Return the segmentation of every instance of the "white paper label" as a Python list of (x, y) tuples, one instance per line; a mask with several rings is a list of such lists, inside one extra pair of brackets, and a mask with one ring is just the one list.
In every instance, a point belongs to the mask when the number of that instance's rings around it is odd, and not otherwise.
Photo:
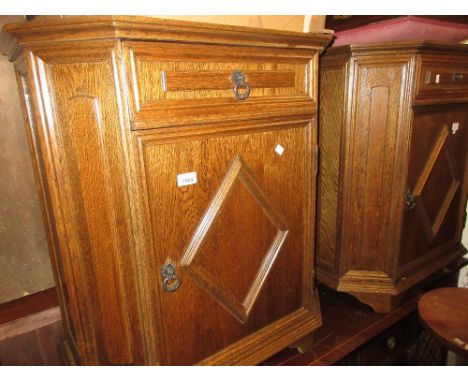
[(456, 134), (457, 130), (458, 132), (459, 126), (459, 122), (455, 122), (453, 123), (452, 124), (452, 129), (451, 127), (452, 133), (452, 134)]
[(435, 79), (435, 83), (437, 83), (437, 85), (440, 81), (440, 74), (436, 74)]
[(195, 172), (190, 172), (188, 173), (178, 174), (177, 177), (177, 183), (178, 187), (182, 187), (194, 184), (198, 183), (197, 182), (197, 173)]
[(277, 144), (277, 146), (275, 147), (275, 151), (280, 157), (284, 152), (285, 151), (284, 147), (279, 144)]

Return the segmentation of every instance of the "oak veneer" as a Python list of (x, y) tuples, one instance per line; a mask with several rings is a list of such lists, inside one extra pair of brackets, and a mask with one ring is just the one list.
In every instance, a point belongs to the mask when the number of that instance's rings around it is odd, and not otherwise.
[(464, 219), (468, 189), (468, 107), (468, 89), (465, 77), (468, 69), (468, 47), (458, 44), (403, 42), (404, 43), (356, 45), (331, 49), (322, 57), (320, 105), (320, 138), (321, 156), (319, 188), (317, 276), (318, 280), (337, 290), (350, 293), (380, 312), (387, 312), (396, 306), (409, 288), (466, 252), (460, 241)]
[(468, 356), (468, 329), (467, 325), (468, 319), (468, 288), (445, 287), (431, 291), (422, 296), (418, 304), (418, 312), (422, 323), (429, 331), (434, 336), (446, 346), (465, 358)]
[[(321, 284), (317, 286), (320, 298), (323, 324), (320, 328), (301, 340), (299, 349), (287, 348), (263, 363), (264, 365), (305, 366), (358, 365), (362, 366), (379, 365), (405, 365), (408, 360), (410, 365), (434, 365), (435, 355), (443, 355), (443, 345), (437, 349), (432, 342), (427, 343), (427, 333), (418, 339), (418, 333), (421, 329), (417, 312), (419, 299), (427, 292), (434, 289), (457, 285), (459, 276), (459, 270), (468, 264), (468, 259), (460, 258), (453, 263), (436, 272), (410, 289), (399, 306), (387, 313), (378, 313), (349, 294), (337, 292)], [(411, 349), (418, 343), (416, 353)], [(407, 353), (405, 357), (400, 357), (403, 353)], [(415, 357), (410, 356), (411, 352)]]
[[(40, 20), (8, 26), (6, 30), (17, 39), (22, 51), (3, 35), (5, 49), (15, 60), (46, 225), (68, 343), (68, 354), (77, 354), (79, 364), (257, 364), (321, 325), (318, 298), (313, 284), (316, 153), (316, 118), (318, 54), (330, 40), (330, 35), (293, 33), (161, 20), (151, 18), (102, 16)], [(241, 70), (252, 92), (243, 102), (233, 96), (233, 70)], [(178, 186), (177, 175), (196, 172), (197, 184)]]
[(40, 311), (55, 307), (58, 305), (56, 288), (50, 288), (15, 300), (0, 304), (0, 325), (13, 321), (26, 316), (40, 312)]

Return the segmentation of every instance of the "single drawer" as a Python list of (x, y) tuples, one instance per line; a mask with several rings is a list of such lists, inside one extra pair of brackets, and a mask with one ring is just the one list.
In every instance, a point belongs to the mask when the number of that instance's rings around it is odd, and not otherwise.
[(384, 363), (388, 359), (398, 353), (406, 350), (413, 343), (417, 340), (420, 332), (420, 326), (417, 317), (414, 313), (390, 328), (366, 344), (361, 350), (360, 365), (364, 366), (377, 365)]
[(439, 58), (423, 59), (421, 62), (421, 70), (417, 95), (423, 98), (427, 97), (444, 99), (461, 98), (468, 98), (468, 57), (448, 57), (444, 58)]
[(315, 78), (315, 53), (311, 50), (295, 48), (287, 49), (190, 44), (141, 42), (126, 42), (124, 46), (125, 60), (132, 126), (133, 129), (152, 128), (233, 120), (287, 116), (294, 114), (313, 116), (315, 112), (315, 101), (316, 95), (313, 90)]

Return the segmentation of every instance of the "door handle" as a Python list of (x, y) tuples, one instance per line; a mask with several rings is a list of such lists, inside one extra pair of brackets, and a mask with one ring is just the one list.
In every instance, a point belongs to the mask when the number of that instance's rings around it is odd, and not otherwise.
[(409, 191), (405, 194), (405, 202), (406, 206), (405, 209), (408, 210), (412, 210), (415, 208), (416, 204), (415, 198), (413, 194)]
[(181, 282), (179, 278), (177, 277), (176, 272), (176, 266), (171, 263), (167, 263), (161, 267), (161, 275), (163, 279), (162, 286), (164, 291), (167, 292), (172, 292), (176, 291), (179, 287)]

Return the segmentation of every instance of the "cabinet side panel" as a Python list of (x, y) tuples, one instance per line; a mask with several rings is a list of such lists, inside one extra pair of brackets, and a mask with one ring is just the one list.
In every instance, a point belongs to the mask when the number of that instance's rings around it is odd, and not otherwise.
[(318, 267), (331, 272), (337, 272), (336, 266), (338, 246), (338, 231), (339, 185), (341, 138), (343, 123), (344, 97), (345, 87), (345, 66), (325, 69), (321, 72), (320, 84), (319, 144), (320, 150), (318, 218), (319, 227), (318, 232), (318, 246), (317, 261)]
[(406, 150), (404, 137), (407, 133), (406, 119), (408, 114), (407, 91), (407, 81), (410, 62), (399, 59), (391, 60), (364, 59), (354, 62), (354, 93), (348, 143), (349, 149), (345, 178), (346, 190), (346, 201), (344, 207), (344, 218), (347, 223), (343, 230), (346, 244), (342, 250), (347, 254), (344, 272), (372, 272), (373, 274), (392, 277), (394, 272), (395, 237), (397, 233), (398, 213), (402, 207), (402, 195), (397, 195), (401, 190), (403, 180), (401, 174), (403, 154)]
[(49, 194), (45, 177), (43, 157), (40, 150), (37, 127), (33, 115), (31, 99), (32, 96), (29, 81), (26, 75), (18, 72), (16, 74), (20, 95), (21, 104), (23, 111), (23, 115), (35, 177), (36, 187), (40, 203), (50, 257), (54, 271), (55, 280), (55, 284), (60, 302), (62, 320), (66, 333), (70, 335), (74, 338), (76, 337), (74, 329), (68, 317), (69, 309), (64, 307), (69, 307), (68, 299), (68, 295), (64, 281), (61, 277), (63, 273), (63, 268), (58, 253), (57, 233), (54, 229)]
[(113, 75), (112, 46), (103, 46), (95, 57), (88, 51), (89, 55), (72, 57), (65, 48), (62, 59), (56, 50), (38, 50), (34, 62), (36, 85), (40, 91), (37, 96), (42, 129), (40, 138), (44, 149), (48, 181), (51, 189), (54, 218), (56, 223), (64, 276), (70, 296), (71, 317), (76, 331), (76, 344), (83, 364), (133, 364), (131, 319), (133, 314), (126, 301), (129, 291), (123, 279), (123, 273), (128, 271), (128, 256), (131, 255), (129, 222), (122, 154), (122, 140), (119, 127), (120, 122)]

